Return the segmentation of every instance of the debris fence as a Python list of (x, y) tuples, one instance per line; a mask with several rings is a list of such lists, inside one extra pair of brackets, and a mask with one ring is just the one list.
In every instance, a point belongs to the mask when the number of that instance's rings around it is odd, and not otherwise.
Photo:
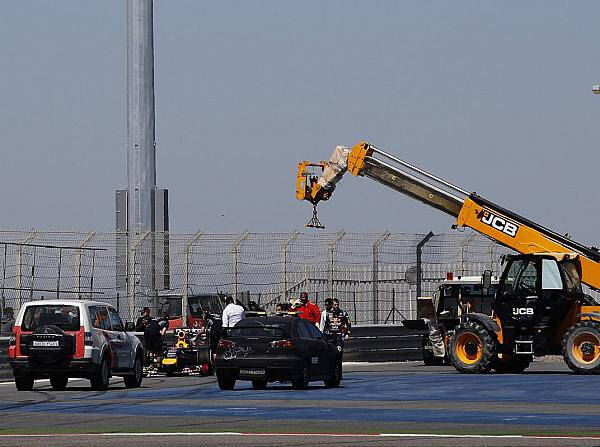
[[(416, 295), (431, 295), (449, 271), (457, 275), (478, 275), (488, 268), (497, 274), (501, 271), (500, 257), (509, 250), (477, 234), (466, 231), (449, 234), (368, 233), (326, 232), (312, 233), (295, 231), (290, 233), (161, 233), (160, 242), (168, 245), (168, 261), (165, 268), (170, 290), (157, 293), (183, 294), (184, 289), (189, 294), (220, 292), (236, 296), (244, 301), (253, 300), (268, 310), (274, 309), (276, 303), (295, 298), (304, 290), (321, 306), (326, 298), (337, 298), (356, 324), (389, 324), (416, 317)], [(123, 245), (123, 234), (91, 232), (12, 231), (4, 230), (0, 232), (1, 307), (11, 306), (16, 310), (28, 300), (60, 298), (100, 300), (114, 305), (125, 320), (132, 320), (142, 306), (156, 306), (156, 291), (140, 284), (139, 273), (153, 268), (152, 244), (131, 244), (126, 255), (134, 269), (127, 271), (126, 260), (118, 255), (118, 247)]]

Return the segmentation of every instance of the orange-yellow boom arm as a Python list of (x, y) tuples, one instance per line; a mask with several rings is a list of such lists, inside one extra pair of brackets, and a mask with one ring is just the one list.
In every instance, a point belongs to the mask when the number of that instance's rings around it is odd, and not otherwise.
[[(600, 253), (593, 247), (587, 247), (484, 199), (476, 194), (471, 193), (408, 163), (361, 140), (347, 155), (347, 170), (355, 176), (366, 176), (393, 189), (456, 217), (455, 226), (471, 228), (495, 241), (520, 253), (569, 253), (576, 252), (580, 254), (582, 282), (600, 291)], [(296, 197), (300, 200), (307, 200), (315, 205), (321, 200), (328, 200), (333, 190), (322, 186), (325, 182), (307, 174), (306, 167), (315, 166), (326, 169), (327, 163), (323, 162), (313, 164), (305, 161), (299, 164)], [(343, 175), (343, 170), (338, 176)]]

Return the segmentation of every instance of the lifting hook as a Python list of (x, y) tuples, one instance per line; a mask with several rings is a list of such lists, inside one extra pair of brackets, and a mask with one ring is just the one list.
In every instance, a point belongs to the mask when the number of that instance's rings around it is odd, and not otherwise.
[(313, 204), (313, 216), (305, 226), (305, 227), (314, 228), (324, 229), (325, 227), (320, 222), (317, 216), (317, 204)]

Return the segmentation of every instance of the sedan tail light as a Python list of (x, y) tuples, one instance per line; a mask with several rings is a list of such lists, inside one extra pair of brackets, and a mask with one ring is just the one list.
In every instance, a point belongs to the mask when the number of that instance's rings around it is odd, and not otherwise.
[(278, 348), (292, 348), (292, 341), (288, 339), (284, 340), (280, 340), (274, 341), (270, 343), (271, 347)]
[(227, 348), (232, 347), (234, 343), (232, 341), (224, 339), (221, 339), (219, 342), (218, 347), (221, 348)]

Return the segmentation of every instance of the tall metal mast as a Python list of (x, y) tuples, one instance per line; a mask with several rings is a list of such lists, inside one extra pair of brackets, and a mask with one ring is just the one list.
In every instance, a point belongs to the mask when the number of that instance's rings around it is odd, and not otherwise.
[[(153, 19), (153, 0), (127, 0), (127, 165), (128, 187), (127, 191), (117, 191), (117, 232), (126, 236), (127, 242), (126, 247), (127, 253), (122, 253), (125, 247), (124, 240), (117, 244), (122, 249), (117, 254), (117, 289), (123, 289), (126, 285), (131, 309), (136, 308), (135, 297), (140, 293), (148, 297), (155, 297), (157, 290), (168, 288), (168, 240), (164, 232), (168, 231), (168, 191), (156, 188), (154, 64)], [(132, 258), (128, 255), (135, 249), (140, 254)], [(130, 265), (134, 258), (136, 265)], [(157, 306), (156, 302), (152, 302), (153, 306)]]
[(145, 231), (152, 230), (152, 192), (156, 187), (155, 132), (154, 64), (153, 33), (153, 0), (128, 0), (127, 9), (127, 166), (129, 199), (128, 204), (128, 228), (131, 235), (138, 235)]

